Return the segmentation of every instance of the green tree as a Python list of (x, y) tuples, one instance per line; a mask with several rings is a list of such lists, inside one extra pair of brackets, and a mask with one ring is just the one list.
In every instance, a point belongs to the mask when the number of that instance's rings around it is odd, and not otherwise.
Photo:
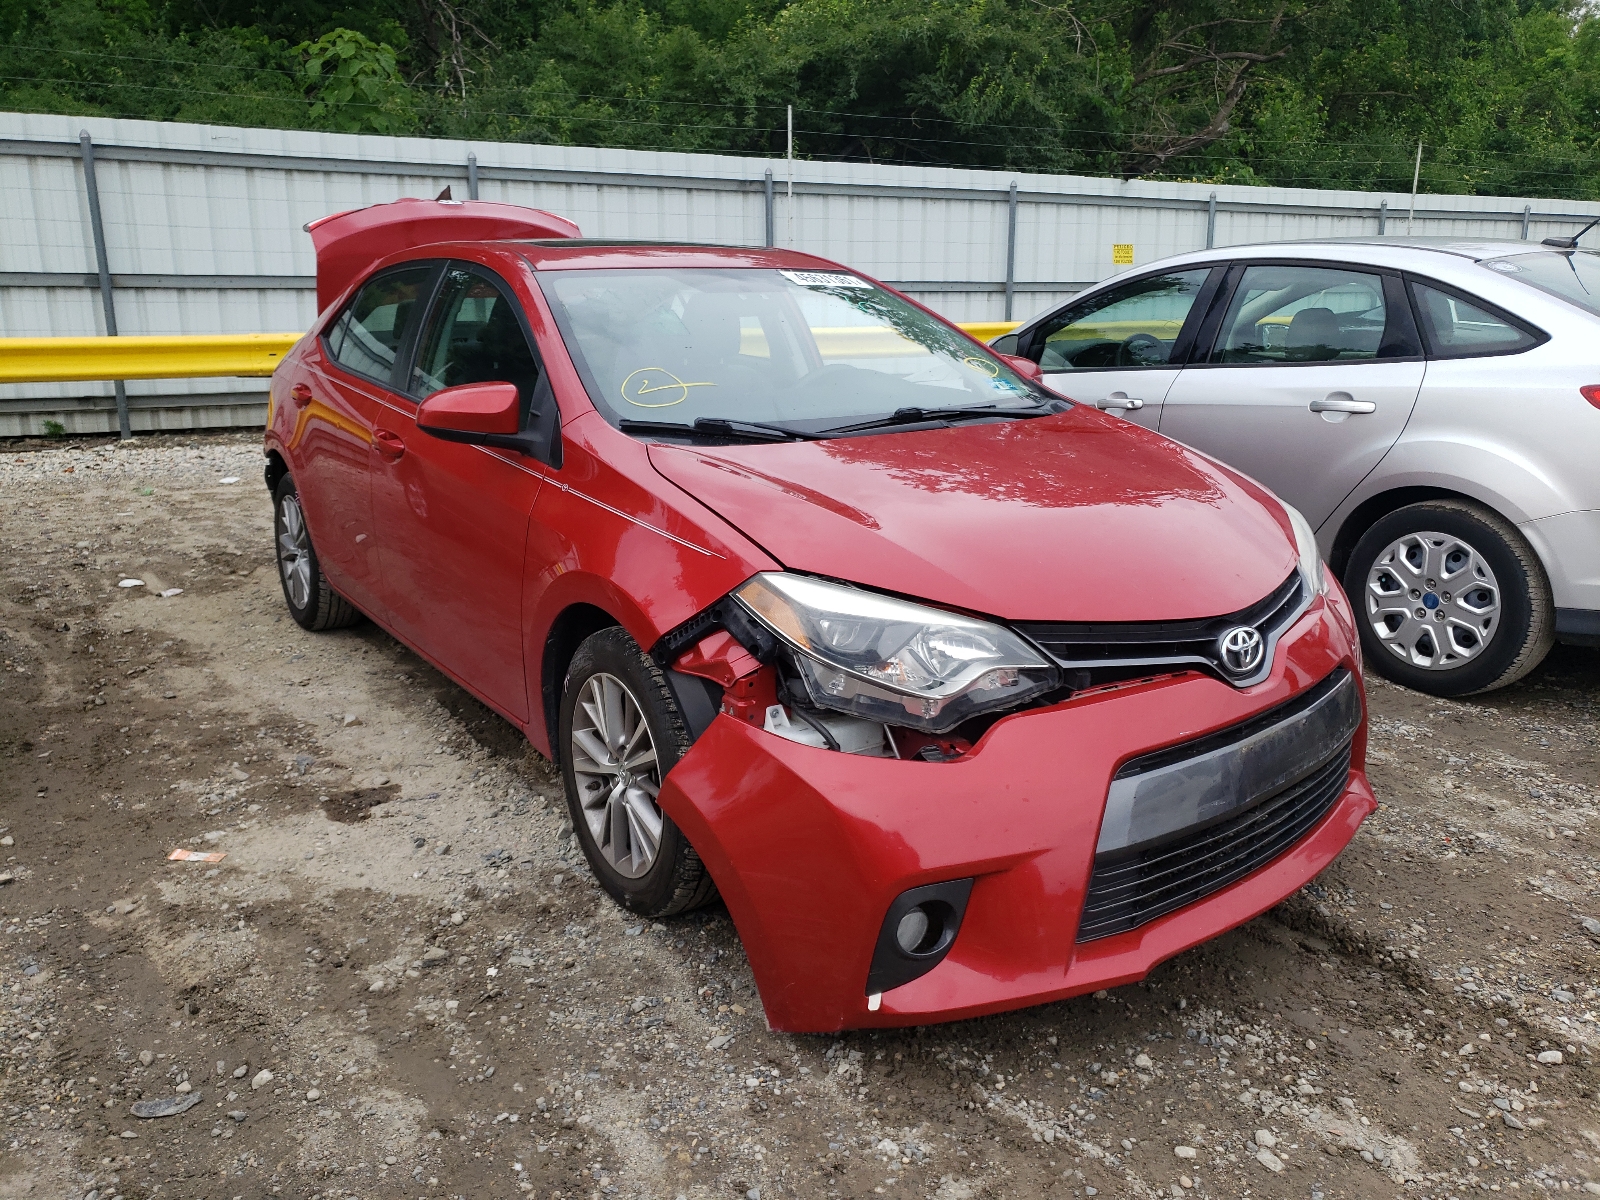
[(309, 121), (319, 127), (337, 131), (400, 134), (414, 131), (416, 120), (410, 92), (398, 70), (395, 50), (353, 30), (340, 28), (294, 48), (302, 58), (302, 79), (312, 103), (308, 111)]

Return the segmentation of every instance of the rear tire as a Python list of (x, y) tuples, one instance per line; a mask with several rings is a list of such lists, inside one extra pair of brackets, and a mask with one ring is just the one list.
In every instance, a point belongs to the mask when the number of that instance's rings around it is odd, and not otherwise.
[(580, 645), (568, 669), (559, 710), (559, 743), (569, 812), (576, 837), (600, 884), (623, 907), (645, 916), (668, 916), (701, 906), (717, 897), (715, 885), (695, 849), (655, 800), (662, 781), (688, 749), (692, 739), (661, 670), (620, 626), (595, 632)]
[(321, 631), (347, 627), (361, 620), (362, 615), (350, 602), (333, 590), (321, 568), (292, 476), (286, 474), (279, 480), (274, 493), (274, 534), (279, 578), (291, 616), (303, 628), (309, 631)]
[(1548, 578), (1537, 556), (1515, 527), (1498, 514), (1468, 501), (1436, 500), (1406, 506), (1379, 519), (1357, 542), (1346, 568), (1344, 586), (1355, 608), (1366, 664), (1394, 682), (1439, 697), (1456, 697), (1497, 689), (1513, 683), (1537, 666), (1553, 644), (1554, 612)]

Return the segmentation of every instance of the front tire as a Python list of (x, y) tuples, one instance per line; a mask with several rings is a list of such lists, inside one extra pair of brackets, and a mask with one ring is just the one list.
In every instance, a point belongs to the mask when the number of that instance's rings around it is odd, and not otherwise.
[(296, 486), (291, 476), (284, 475), (274, 490), (274, 528), (277, 565), (286, 603), (294, 620), (307, 631), (320, 631), (346, 627), (359, 621), (362, 615), (350, 602), (333, 590), (322, 570), (310, 536)]
[(564, 782), (574, 831), (599, 882), (620, 905), (646, 916), (667, 916), (697, 907), (716, 897), (715, 886), (693, 846), (656, 802), (662, 780), (688, 749), (692, 740), (662, 673), (623, 629), (614, 626), (590, 636), (579, 647), (569, 667), (560, 706), (558, 732)]
[(1510, 523), (1492, 511), (1467, 501), (1440, 500), (1409, 505), (1379, 519), (1357, 542), (1346, 568), (1344, 585), (1356, 609), (1365, 660), (1374, 669), (1394, 682), (1435, 696), (1454, 697), (1493, 690), (1513, 683), (1538, 665), (1553, 644), (1554, 612), (1547, 575), (1530, 546)]

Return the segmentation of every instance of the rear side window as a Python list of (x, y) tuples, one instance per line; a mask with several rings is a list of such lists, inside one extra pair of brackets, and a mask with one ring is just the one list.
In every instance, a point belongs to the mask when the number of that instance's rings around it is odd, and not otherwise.
[(1043, 371), (1056, 372), (1090, 369), (1120, 369), (1167, 366), (1177, 338), (1209, 274), (1210, 267), (1147, 277), (1129, 283), (1059, 312), (1035, 331), (1033, 344), (1042, 348), (1038, 360)]
[(418, 301), (425, 299), (435, 268), (430, 264), (401, 268), (376, 277), (363, 286), (326, 335), (328, 351), (339, 365), (352, 372), (391, 386), (395, 365), (409, 325), (417, 314)]
[(1234, 364), (1361, 361), (1400, 356), (1404, 348), (1400, 339), (1384, 339), (1390, 316), (1382, 276), (1371, 273), (1310, 265), (1265, 265), (1247, 266), (1234, 293), (1209, 361)]
[(1506, 317), (1469, 300), (1465, 296), (1412, 280), (1409, 287), (1427, 339), (1430, 356), (1437, 358), (1457, 358), (1518, 353), (1541, 343), (1544, 339)]

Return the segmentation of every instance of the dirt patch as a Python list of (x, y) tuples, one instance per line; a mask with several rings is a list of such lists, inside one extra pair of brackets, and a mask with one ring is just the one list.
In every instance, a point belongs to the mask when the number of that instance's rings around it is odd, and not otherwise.
[[(1579, 1190), (1600, 1179), (1595, 1040), (1597, 916), (1600, 653), (1560, 648), (1521, 686), (1468, 702), (1441, 702), (1373, 682), (1372, 772), (1382, 805), (1338, 863), (1275, 912), (1164, 965), (1142, 984), (996, 1018), (904, 1031), (807, 1038), (769, 1032), (735, 930), (720, 907), (662, 923), (638, 922), (604, 899), (573, 847), (558, 778), (506, 724), (372, 626), (310, 636), (287, 619), (270, 560), (270, 514), (254, 439), (234, 436), (42, 447), (0, 457), (0, 840), (0, 1033), (0, 1195), (113, 1197), (663, 1197), (1069, 1196), (1458, 1197), (1477, 1191)], [(134, 1102), (202, 1095), (180, 1115), (142, 1120)], [(226, 854), (220, 863), (168, 861), (178, 847)]]
[(381, 787), (357, 788), (332, 794), (322, 806), (323, 813), (331, 820), (345, 824), (351, 824), (368, 819), (372, 814), (372, 809), (397, 797), (400, 791), (398, 785), (389, 784)]

